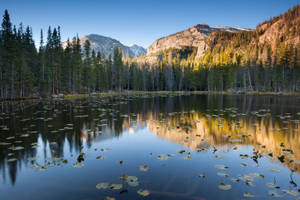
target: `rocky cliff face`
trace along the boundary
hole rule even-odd
[[[147,51],[149,56],[150,55],[156,54],[166,49],[174,48],[179,49],[186,46],[199,48],[198,49],[197,53],[197,57],[200,57],[202,55],[206,48],[205,38],[211,33],[216,31],[229,32],[233,32],[248,31],[252,29],[239,28],[235,28],[223,26],[219,26],[211,27],[209,25],[203,24],[198,24],[196,25],[183,31],[161,38],[157,40],[149,47]]]
[[[278,41],[285,41],[286,43],[293,44],[298,44],[300,41],[300,5],[299,5],[292,10],[291,10],[281,15],[263,23],[257,26],[256,31],[262,34],[259,37],[259,42],[260,44],[267,43],[271,45],[272,49],[275,49]]]
[[[95,34],[91,34],[82,37],[81,36],[80,41],[82,48],[86,40],[89,40],[91,44],[91,49],[95,51],[96,52],[100,52],[105,55],[106,59],[107,57],[108,59],[109,55],[113,55],[113,50],[115,45],[122,49],[123,55],[127,56],[128,55],[132,58],[133,58],[145,55],[148,52],[142,47],[137,45],[127,46],[123,44],[117,40],[112,38],[99,35]],[[64,47],[66,46],[66,42],[65,42],[61,45]]]
[[[287,62],[285,57],[291,57],[295,63],[297,59],[300,42],[300,4],[282,14],[258,25],[256,29],[236,28],[220,26],[211,27],[204,24],[199,24],[180,32],[156,40],[148,49],[147,55],[134,60],[139,64],[144,64],[157,65],[158,60],[161,60],[163,54],[167,58],[165,62],[171,64],[170,60],[179,54],[181,59],[197,60],[197,62],[206,65],[218,65],[222,64],[226,65],[231,63],[238,64],[245,64],[245,63],[270,65],[273,66],[282,60],[282,62]],[[187,46],[193,51],[186,52]]]

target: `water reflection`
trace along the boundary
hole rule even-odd
[[[285,116],[272,117],[270,113],[263,109],[258,112],[253,112],[249,114],[241,113],[236,113],[234,109],[227,109],[214,112],[220,114],[211,114],[195,112],[193,111],[189,113],[169,113],[169,116],[164,117],[160,120],[153,119],[148,121],[147,126],[154,134],[158,136],[185,146],[194,151],[201,151],[203,144],[208,143],[216,148],[226,146],[236,147],[246,145],[250,145],[261,153],[276,158],[284,155],[284,159],[280,159],[293,170],[300,170],[299,166],[300,164],[300,139],[299,135],[300,131],[299,120],[292,119],[289,113]]]
[[[153,134],[170,142],[174,142],[197,152],[205,151],[209,148],[217,150],[226,147],[233,149],[245,146],[253,148],[258,152],[256,157],[252,159],[259,163],[258,157],[263,155],[277,162],[282,162],[292,170],[300,172],[300,133],[299,120],[300,116],[299,99],[291,97],[259,96],[200,96],[194,95],[192,96],[173,96],[155,97],[149,96],[76,100],[68,101],[39,101],[7,103],[1,103],[0,127],[0,167],[3,183],[6,184],[8,180],[13,185],[17,183],[18,174],[22,174],[25,169],[47,170],[47,168],[74,165],[74,160],[80,154],[83,147],[92,148],[94,143],[109,141],[115,138],[121,138],[124,133],[132,134],[145,129],[150,130]]]

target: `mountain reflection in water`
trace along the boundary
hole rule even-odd
[[[76,156],[80,154],[83,147],[92,148],[93,144],[100,143],[116,139],[122,139],[124,132],[132,136],[141,130],[149,131],[158,137],[187,148],[191,151],[198,152],[210,150],[217,151],[221,149],[239,149],[245,147],[251,147],[256,154],[254,158],[252,154],[244,155],[259,163],[259,158],[263,156],[277,163],[281,163],[292,171],[300,172],[300,132],[299,121],[300,115],[299,98],[270,96],[237,96],[215,95],[193,95],[189,96],[155,96],[108,98],[99,99],[94,98],[78,100],[40,101],[30,101],[9,103],[1,102],[0,129],[0,167],[3,185],[8,184],[7,179],[13,185],[18,183],[18,175],[25,173],[26,169],[42,171],[52,167],[76,166]]]

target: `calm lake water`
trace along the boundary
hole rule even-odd
[[[185,96],[132,96],[117,98],[94,98],[77,100],[31,101],[0,104],[0,200],[55,200],[134,199],[191,199],[195,200],[276,199],[300,199],[300,97],[267,96],[187,95]]]

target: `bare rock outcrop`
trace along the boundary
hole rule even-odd
[[[206,24],[197,24],[197,25],[182,31],[159,39],[155,41],[148,47],[147,51],[147,55],[136,59],[137,63],[141,64],[142,63],[146,63],[151,65],[157,63],[157,55],[163,51],[171,48],[180,49],[186,47],[193,47],[197,48],[196,59],[200,58],[204,53],[207,47],[205,40],[206,37],[213,32],[217,31],[232,32],[248,31],[252,29],[239,28],[235,28],[224,26],[217,26],[211,27]]]

